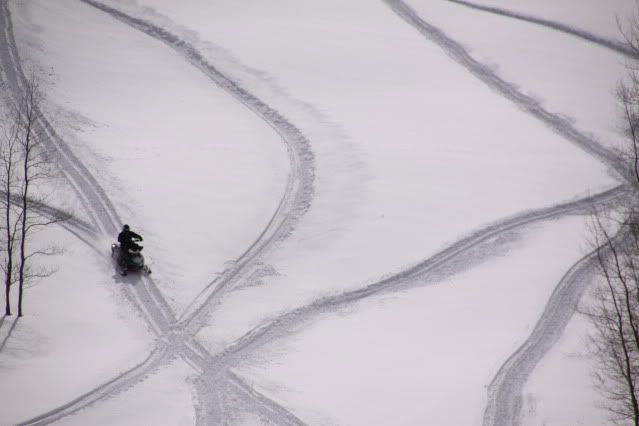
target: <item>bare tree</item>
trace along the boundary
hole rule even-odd
[[[606,400],[606,407],[615,423],[639,425],[639,209],[634,199],[626,207],[628,212],[621,212],[622,221],[615,221],[599,212],[594,211],[592,232],[597,264],[602,277],[587,306],[581,310],[593,322],[594,330],[590,339],[590,346],[597,362],[598,368],[594,375],[597,386]],[[620,153],[625,162],[623,171],[635,188],[639,190],[639,68],[635,59],[627,63],[628,74],[618,85],[616,94],[620,107],[623,126],[626,133],[626,144]],[[623,22],[617,20],[619,29],[630,51],[635,53],[635,58],[639,58],[639,14],[635,13]],[[610,228],[611,224],[618,229],[613,238]]]
[[[626,160],[636,185],[639,186],[639,65],[637,61],[639,58],[639,0],[636,0],[637,7],[635,13],[622,20],[617,16],[617,26],[628,50],[634,54],[634,59],[630,60],[626,62],[627,73],[626,77],[619,82],[616,93],[621,112],[623,126],[627,136],[627,145],[622,154]]]
[[[37,256],[51,256],[59,253],[60,249],[53,245],[48,245],[44,248],[32,248],[32,236],[45,227],[67,219],[67,217],[43,217],[36,212],[35,205],[44,205],[48,203],[57,173],[53,165],[52,156],[53,152],[46,143],[46,134],[36,132],[40,128],[42,95],[39,79],[35,76],[23,83],[23,97],[17,101],[14,115],[17,125],[17,142],[19,153],[19,164],[20,168],[19,179],[18,205],[19,205],[17,241],[19,245],[17,252],[16,282],[18,283],[18,316],[23,316],[24,289],[27,284],[51,275],[55,270],[41,266],[34,261]]]
[[[18,161],[19,155],[18,148],[18,124],[15,120],[11,120],[9,115],[5,114],[0,121],[1,131],[0,138],[0,171],[1,199],[0,206],[4,219],[0,225],[2,233],[0,253],[2,253],[2,260],[1,267],[3,274],[5,286],[5,315],[11,315],[10,290],[15,281],[15,272],[14,251],[16,238],[18,233],[19,217],[12,194],[17,193],[18,179]]]
[[[595,214],[593,231],[597,264],[602,278],[601,282],[595,289],[589,305],[581,310],[594,324],[595,330],[590,339],[590,347],[597,361],[598,368],[594,375],[597,387],[607,401],[605,408],[609,411],[614,422],[620,424],[632,424],[639,426],[639,236],[634,218],[639,216],[629,215],[630,219],[623,221],[616,236],[612,237],[602,222],[600,214]]]
[[[634,13],[621,19],[618,15],[616,21],[619,32],[625,42],[626,47],[638,57],[639,57],[639,0],[635,0],[636,7]]]
[[[622,151],[622,155],[625,159],[629,169],[629,176],[633,176],[634,185],[639,186],[639,76],[632,70],[626,80],[621,80],[617,87],[617,98],[622,111],[624,127],[627,134],[627,148]]]
[[[35,260],[39,256],[49,256],[59,253],[60,249],[53,245],[34,240],[32,236],[49,225],[68,219],[68,215],[49,216],[45,217],[37,213],[39,206],[48,205],[55,186],[57,173],[44,132],[38,132],[42,128],[40,116],[42,97],[39,79],[35,76],[22,83],[22,96],[7,107],[2,122],[0,153],[0,189],[2,214],[1,237],[2,270],[4,274],[6,306],[5,315],[11,315],[10,291],[14,284],[18,284],[18,317],[23,315],[24,290],[26,286],[52,274],[55,269],[43,266]]]

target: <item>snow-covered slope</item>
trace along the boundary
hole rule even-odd
[[[590,416],[563,410],[564,402],[544,396],[553,383],[536,377],[534,355],[522,361],[532,374],[514,382],[528,397],[525,411],[513,414],[499,394],[503,364],[535,331],[549,337],[543,321],[557,293],[577,299],[587,284],[587,271],[561,279],[586,253],[586,218],[590,204],[613,206],[625,192],[612,147],[621,144],[613,92],[628,57],[614,47],[501,13],[445,0],[330,1],[126,0],[9,1],[18,53],[51,76],[46,114],[61,117],[58,131],[112,201],[119,218],[144,235],[146,256],[153,264],[153,281],[115,278],[110,261],[86,252],[82,267],[96,272],[81,274],[75,265],[81,243],[66,237],[74,252],[62,256],[63,271],[32,290],[59,288],[52,297],[59,303],[87,280],[87,301],[104,291],[95,322],[122,329],[120,342],[106,334],[101,344],[120,346],[121,352],[96,357],[65,386],[41,387],[42,398],[0,414],[0,423],[24,420],[55,410],[47,419],[71,424],[220,424],[498,424],[520,414],[534,425],[538,418],[561,424],[602,418],[594,407]],[[628,2],[563,2],[475,2],[559,22],[612,41],[614,14],[628,9]],[[28,356],[25,368],[0,370],[3,382],[22,384],[16,400],[47,377],[42,374],[86,337],[43,327],[37,314],[45,308],[35,296],[28,312],[13,330],[6,347],[27,337],[26,324],[56,342],[56,352]],[[552,351],[540,374],[563,368]],[[0,365],[14,365],[16,353],[0,349]],[[579,378],[581,401],[592,401],[586,379]],[[559,335],[575,308],[562,305]],[[99,235],[91,243],[106,250],[112,235]],[[0,337],[8,334],[10,318],[0,324]],[[162,401],[162,411],[148,413],[155,401]],[[107,308],[127,312],[115,320]],[[152,326],[146,334],[141,328],[150,315]],[[182,395],[173,406],[165,395]],[[59,320],[73,325],[74,316]]]
[[[31,2],[15,8],[16,36],[23,55],[34,60],[40,67],[53,69],[54,84],[48,95],[51,102],[69,113],[66,137],[76,142],[101,184],[115,201],[122,219],[142,234],[153,248],[148,254],[155,266],[158,284],[179,311],[210,280],[245,249],[269,220],[281,197],[288,172],[285,150],[276,133],[249,110],[209,82],[203,74],[158,42],[124,25],[91,7],[75,1]],[[230,192],[219,188],[234,188]]]

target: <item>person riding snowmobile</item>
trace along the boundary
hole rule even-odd
[[[125,224],[122,231],[118,236],[118,241],[120,244],[120,254],[119,263],[122,268],[123,275],[126,275],[127,267],[127,259],[131,253],[130,251],[141,251],[142,247],[137,244],[136,245],[136,241],[143,241],[142,236],[130,230],[130,226]]]
[[[130,230],[129,225],[125,224],[122,231],[118,236],[118,242],[120,243],[121,251],[128,253],[129,249],[136,251],[142,248],[136,244],[135,240],[143,241],[142,236]]]

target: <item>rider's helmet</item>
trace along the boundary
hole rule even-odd
[[[130,229],[129,225],[127,224],[126,223],[123,227],[123,231],[129,231]]]

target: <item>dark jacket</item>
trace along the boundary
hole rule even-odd
[[[127,250],[131,248],[135,248],[137,246],[133,240],[135,238],[141,240],[143,239],[140,235],[129,230],[123,230],[118,236],[118,242],[120,243],[120,247],[124,250]]]

